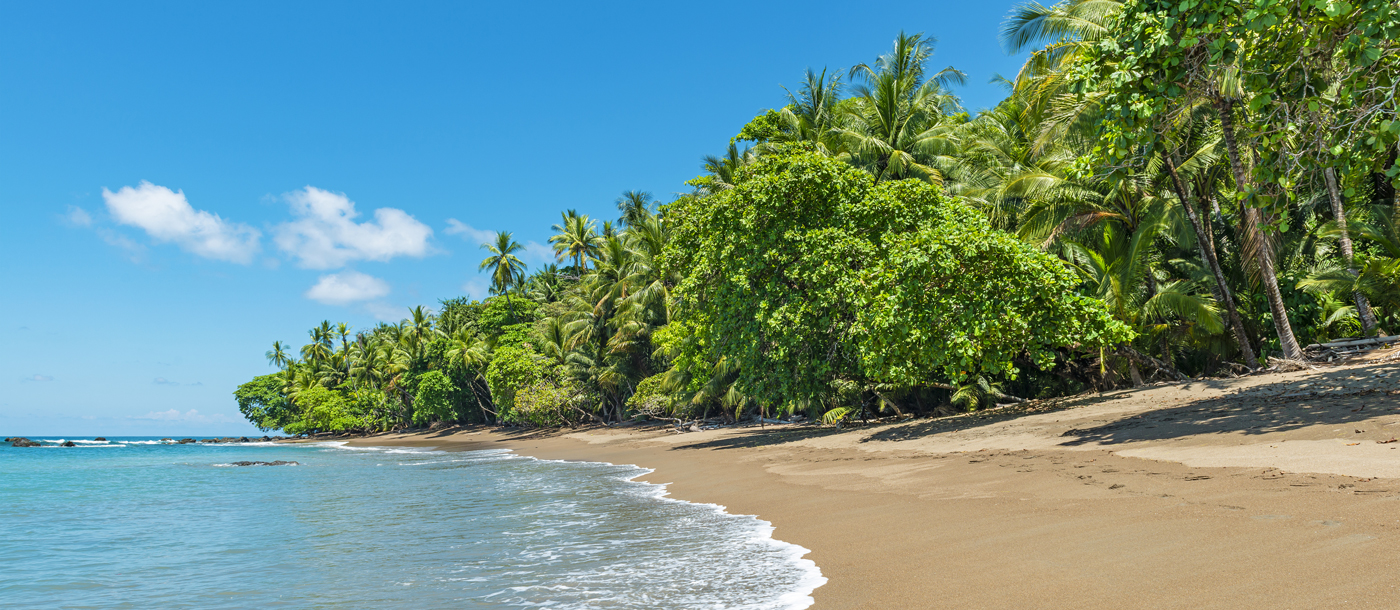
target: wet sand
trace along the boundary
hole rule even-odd
[[[860,426],[840,431],[817,427],[775,426],[679,433],[664,429],[607,429],[546,433],[460,431],[368,437],[352,443],[370,445],[406,444],[455,449],[507,448],[535,457],[636,464],[656,470],[642,480],[668,484],[672,498],[725,505],[731,513],[755,514],[775,525],[774,537],[804,546],[830,582],[814,591],[815,609],[893,608],[1400,608],[1400,442],[1384,442],[1400,436],[1400,361],[1155,386],[963,416]]]

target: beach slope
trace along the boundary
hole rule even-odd
[[[774,537],[804,546],[830,582],[814,592],[815,609],[890,608],[1365,608],[1400,608],[1394,567],[1400,558],[1400,442],[1388,442],[1400,435],[1400,364],[1377,364],[1155,386],[962,416],[834,429],[792,426],[734,428],[680,433],[664,428],[515,433],[489,430],[380,435],[352,441],[368,445],[411,444],[453,449],[509,448],[532,457],[635,464],[656,470],[642,480],[668,484],[673,498],[725,505],[731,513],[756,515],[775,524]]]

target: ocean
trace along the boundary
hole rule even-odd
[[[811,605],[810,591],[826,581],[801,547],[772,539],[770,525],[754,517],[727,514],[721,507],[666,499],[664,487],[631,480],[649,471],[635,466],[538,460],[503,451],[447,452],[421,448],[349,447],[341,443],[168,445],[154,438],[70,439],[79,447],[58,447],[63,438],[39,438],[44,448],[0,447],[0,606],[66,608],[317,608],[800,609]],[[296,466],[229,466],[233,461],[298,461]]]

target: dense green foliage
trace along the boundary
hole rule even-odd
[[[239,386],[235,392],[235,396],[240,412],[252,423],[261,430],[265,431],[279,429],[295,421],[291,402],[283,392],[282,375],[270,374],[256,377],[252,380]]]
[[[627,190],[616,202],[616,222],[564,210],[550,240],[558,263],[528,270],[510,233],[496,233],[479,268],[491,274],[491,298],[442,300],[437,311],[415,307],[402,322],[360,331],[323,321],[297,354],[277,342],[266,356],[281,372],[255,378],[235,392],[241,410],[256,426],[294,431],[374,430],[441,422],[552,426],[643,417],[732,419],[800,410],[828,422],[880,414],[943,413],[1018,400],[1264,366],[1270,357],[1299,358],[1308,342],[1400,329],[1400,121],[1395,104],[1400,70],[1400,8],[1391,0],[1256,2],[1213,0],[1070,0],[1018,6],[1003,24],[1003,43],[1030,56],[999,105],[971,116],[951,92],[964,78],[955,68],[932,69],[933,38],[899,34],[888,53],[847,70],[808,71],[783,106],[760,113],[703,163],[691,192],[661,206],[647,193]]]
[[[667,248],[668,261],[686,274],[675,292],[680,304],[675,320],[688,325],[705,352],[689,361],[697,364],[725,358],[739,368],[737,382],[757,400],[771,404],[828,396],[837,382],[915,386],[934,381],[961,382],[973,375],[1016,375],[1013,359],[1022,356],[1047,367],[1054,361],[1051,350],[1075,344],[1097,347],[1130,339],[1132,332],[1109,316],[1101,302],[1073,293],[1079,281],[1064,264],[1003,232],[993,230],[984,215],[961,202],[944,197],[935,186],[912,180],[877,182],[867,173],[810,150],[775,149],[739,173],[736,186],[705,200],[684,200],[667,210],[676,225],[676,236]]]
[[[419,377],[414,402],[413,424],[420,425],[441,421],[451,421],[456,419],[452,406],[451,395],[456,389],[448,378],[441,371],[433,370],[423,374]]]

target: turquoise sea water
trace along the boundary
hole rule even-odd
[[[771,539],[769,525],[752,517],[729,515],[716,506],[665,500],[663,487],[629,480],[647,471],[633,466],[534,460],[503,451],[449,452],[412,448],[352,448],[336,442],[316,445],[168,445],[149,438],[116,438],[65,449],[49,438],[42,448],[0,447],[0,606],[69,608],[714,608],[804,608],[811,604],[810,592],[825,580],[799,547]],[[299,466],[229,467],[230,461],[299,461]]]

